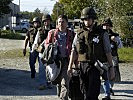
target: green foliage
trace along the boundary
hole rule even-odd
[[[72,0],[74,1],[70,0],[60,0],[59,2],[64,5],[65,13],[72,18],[74,16],[78,18],[80,18],[80,14],[81,10],[85,7],[93,7],[97,10],[99,17],[103,17],[103,18],[108,16],[112,18],[116,18],[121,16],[125,16],[127,13],[131,13],[133,8],[133,1],[131,0]]]
[[[120,61],[129,62],[133,62],[133,48],[122,48],[118,50],[119,58]]]
[[[0,0],[0,17],[1,17],[5,14],[7,14],[11,12],[11,7],[10,9],[9,4],[13,1],[11,0]]]
[[[97,4],[98,0],[93,1],[95,0],[72,0],[74,1],[68,0],[60,0],[60,4],[61,2],[64,6],[64,11],[66,15],[69,15],[67,16],[71,19],[74,19],[76,16],[76,18],[80,18],[80,15],[83,8],[88,7],[93,7],[97,8],[99,6],[97,5],[98,3]]]
[[[65,14],[65,12],[64,8],[62,4],[58,2],[56,2],[56,4],[54,6],[52,15],[51,15],[53,22],[56,22],[56,18],[57,19],[59,15],[64,14]]]
[[[67,15],[69,19],[80,18],[81,12],[83,8],[88,7],[94,7],[96,9],[98,16],[98,22],[103,22],[103,21],[106,17],[110,17],[112,19],[113,23],[114,28],[113,26],[114,31],[118,32],[121,35],[128,35],[132,33],[133,33],[132,30],[129,30],[131,26],[130,24],[129,26],[129,22],[132,20],[133,20],[131,16],[131,18],[127,17],[127,15],[133,13],[133,0],[59,0],[58,6],[60,4],[61,4],[64,11],[64,15],[65,14]],[[57,19],[57,17],[54,17],[58,14],[56,13],[57,11],[57,3],[56,3],[53,9],[53,14],[52,14],[54,19]],[[62,9],[60,9],[62,8],[58,9],[59,14],[60,13]]]
[[[44,14],[49,12],[45,9],[42,11],[37,8],[37,9],[34,10],[34,12],[27,12],[29,11],[20,12],[20,13],[22,16],[30,19],[30,22],[32,22],[32,19],[35,17],[39,17],[41,19],[43,15]]]
[[[133,39],[133,24],[132,26],[133,22],[133,16],[123,16],[125,17],[121,17],[120,22],[120,29],[122,34],[123,32],[125,38],[126,36],[127,38],[132,37]],[[131,23],[132,21],[132,25]]]
[[[25,37],[21,35],[21,34],[16,32],[16,33],[11,32],[13,31],[7,30],[2,30],[1,33],[0,38],[15,39],[22,40],[24,40]]]
[[[35,17],[39,17],[41,19],[43,15],[43,13],[41,13],[41,9],[40,11],[38,8],[34,10],[33,15],[33,19]]]

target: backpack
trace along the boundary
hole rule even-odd
[[[52,43],[49,43],[49,44],[45,49],[43,53],[43,59],[44,61],[47,65],[50,64],[54,63],[55,58],[56,59],[58,51],[57,48],[58,50],[57,46],[57,42],[58,41],[54,42],[54,29],[52,32]]]
[[[55,30],[52,30],[52,43],[49,43],[47,47],[46,46],[43,53],[42,62],[46,64],[46,76],[49,82],[50,81],[53,82],[51,83],[55,85],[59,83],[60,82],[59,79],[59,75],[61,70],[61,66],[60,62],[58,58],[58,50],[57,41],[54,42],[54,34]]]
[[[81,92],[80,85],[81,87],[80,80],[80,69],[78,68],[72,68],[73,71],[72,76],[70,79],[69,86],[70,86],[69,89],[69,98],[71,98],[71,100],[83,100],[84,96],[83,98],[83,93]]]

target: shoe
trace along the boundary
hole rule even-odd
[[[41,85],[37,88],[40,90],[45,90],[46,88],[46,86],[45,85]]]
[[[47,88],[50,89],[52,89],[53,88],[51,82],[48,82],[47,84]]]
[[[112,88],[110,88],[110,92],[113,97],[114,95],[114,90],[113,92]]]
[[[34,73],[31,73],[31,78],[35,78],[35,74],[36,73],[32,74]]]
[[[102,98],[102,100],[111,100],[110,96],[104,96],[106,97]]]
[[[47,86],[48,89],[52,89],[53,88],[51,84]]]

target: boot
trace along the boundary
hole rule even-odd
[[[102,100],[111,100],[110,96],[104,96],[106,97],[102,98]]]
[[[113,97],[114,95],[114,90],[113,92],[112,88],[110,88],[110,92]]]

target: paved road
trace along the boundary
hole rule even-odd
[[[0,50],[9,50],[23,48],[24,46],[24,40],[16,40],[4,39],[0,39]]]
[[[59,100],[56,95],[56,88],[40,91],[37,89],[38,85],[38,74],[37,74],[35,79],[31,79],[30,77],[30,73],[28,65],[28,58],[24,58],[19,58],[9,59],[11,58],[5,59],[0,59],[0,100]],[[125,64],[126,63],[121,63],[120,66],[121,74],[122,78],[122,82],[118,83],[116,83],[114,87],[115,95],[116,96],[112,96],[112,99],[115,100],[121,100],[119,99],[126,100],[133,100],[133,73],[132,75],[133,69],[133,63],[129,63]],[[11,50],[13,46],[16,48],[22,48],[23,42],[23,41],[16,40],[12,40],[0,39],[0,43],[4,45],[4,46],[8,46],[8,50]],[[99,97],[100,100],[101,100],[101,97],[103,97],[103,92],[101,88],[101,93]],[[2,48],[7,48],[0,45],[0,50],[5,50]],[[36,66],[36,68],[38,72],[38,68]],[[15,46],[18,45],[20,46]]]

